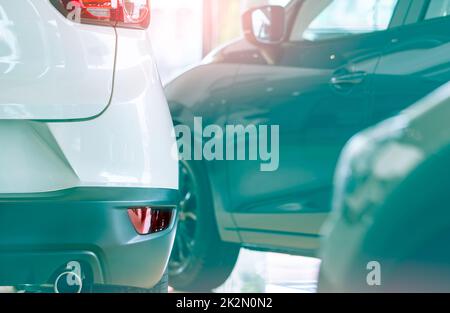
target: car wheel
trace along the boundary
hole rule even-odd
[[[178,291],[208,292],[224,283],[231,273],[238,257],[240,246],[235,244],[223,242],[220,238],[216,221],[210,186],[206,174],[202,169],[199,162],[180,162],[180,195],[178,228],[173,250],[169,264],[169,277],[170,285]]]

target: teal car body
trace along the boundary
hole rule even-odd
[[[130,207],[139,207],[151,204],[160,207],[173,207],[178,200],[178,191],[169,189],[125,188],[109,187],[83,187],[51,192],[22,195],[18,194],[2,195],[0,202],[1,217],[0,222],[0,229],[5,230],[0,238],[1,253],[0,262],[0,282],[5,286],[17,286],[21,288],[26,285],[42,288],[43,284],[53,286],[60,274],[66,272],[66,265],[76,260],[81,267],[83,283],[90,284],[120,286],[130,286],[145,288],[156,285],[166,269],[167,258],[170,254],[177,222],[172,221],[166,231],[139,237],[131,224],[126,209]],[[149,276],[149,265],[159,275]],[[127,288],[117,287],[116,292],[123,292]]]
[[[221,240],[257,250],[275,251],[316,257],[321,240],[320,230],[330,213],[334,171],[340,154],[346,142],[358,132],[396,114],[450,80],[450,18],[440,11],[442,1],[403,0],[395,1],[369,1],[367,5],[381,12],[377,23],[368,28],[346,28],[344,23],[331,24],[362,14],[373,14],[363,10],[365,1],[307,1],[297,0],[286,6],[286,34],[281,42],[274,44],[254,44],[243,38],[213,52],[198,66],[183,74],[166,86],[166,93],[175,123],[193,127],[193,117],[203,117],[203,124],[228,125],[280,125],[279,169],[272,172],[260,172],[260,163],[253,161],[224,161],[202,162],[201,167],[210,182],[215,220]]]
[[[448,292],[450,288],[450,254],[447,247],[450,234],[449,212],[450,202],[448,188],[450,181],[450,133],[447,121],[450,115],[450,85],[448,84],[397,116],[357,135],[345,148],[336,174],[334,200],[334,211],[324,229],[323,247],[321,251],[322,262],[319,285],[321,291],[336,292],[348,291],[353,292]],[[372,270],[379,276],[376,284],[372,284]],[[377,264],[375,269],[370,264]]]

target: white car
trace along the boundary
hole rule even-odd
[[[178,199],[178,160],[173,155],[175,140],[172,121],[152,54],[149,32],[150,9],[148,0],[38,0],[22,1],[0,0],[0,282],[0,286],[52,286],[55,291],[111,290],[104,286],[127,286],[111,289],[116,291],[127,290],[131,287],[150,289],[157,292],[167,291],[167,265],[176,230],[176,206]]]

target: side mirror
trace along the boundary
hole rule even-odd
[[[274,45],[282,42],[286,33],[286,16],[284,7],[269,5],[267,6],[263,6],[251,9],[243,14],[243,29],[246,39],[250,42],[256,45]]]

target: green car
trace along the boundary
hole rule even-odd
[[[245,37],[213,52],[199,65],[173,80],[165,89],[175,125],[192,129],[195,145],[199,145],[197,133],[207,125],[214,125],[216,132],[229,126],[241,125],[241,141],[237,143],[227,137],[221,142],[229,148],[243,143],[247,144],[246,157],[226,158],[202,158],[201,153],[181,162],[180,188],[182,196],[179,228],[169,267],[170,283],[179,290],[209,291],[224,282],[232,271],[241,247],[265,251],[272,251],[315,257],[321,242],[320,230],[330,211],[334,169],[345,143],[358,132],[396,114],[450,80],[450,8],[447,0],[293,0],[286,7],[266,6],[254,8],[243,14],[243,25]],[[267,141],[258,147],[258,158],[254,158],[252,143],[257,135]],[[251,132],[251,126],[271,128],[271,133]]]
[[[353,139],[344,150],[336,175],[334,201],[334,212],[326,225],[320,277],[320,291],[337,292],[436,292],[450,292],[450,251],[447,246],[450,239],[450,194],[448,190],[450,183],[450,128],[448,122],[450,118],[450,84],[448,84],[398,116],[360,134]]]

